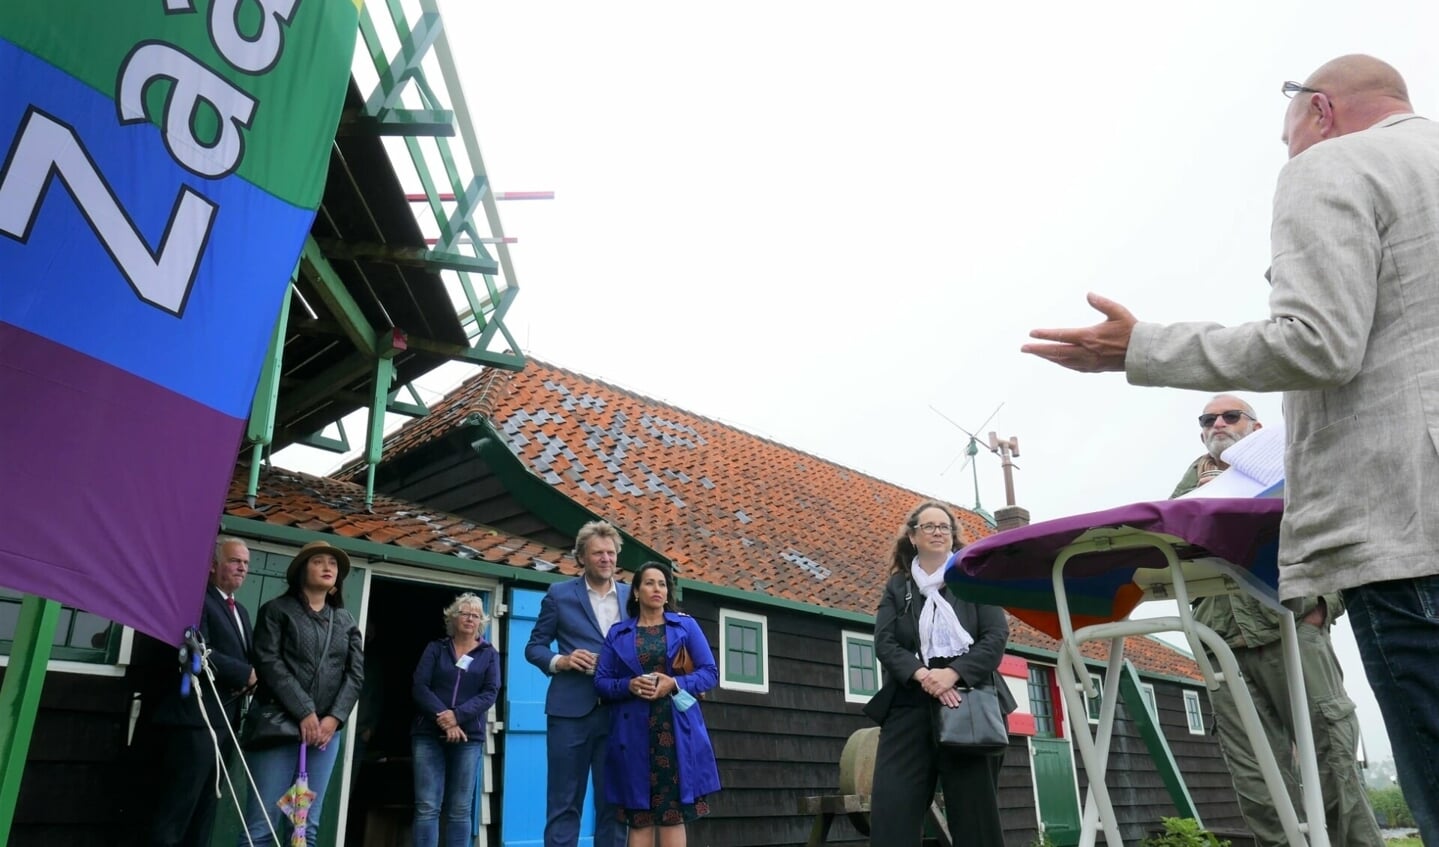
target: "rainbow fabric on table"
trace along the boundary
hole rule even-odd
[[[199,616],[208,560],[260,369],[287,285],[321,197],[356,40],[359,9],[356,0],[110,0],[8,0],[0,6],[0,388],[6,407],[0,425],[0,585],[79,607],[176,644]]]
[[[1237,499],[1199,498],[1137,503],[1033,524],[988,536],[954,554],[946,568],[945,582],[960,596],[973,602],[1002,606],[1013,615],[1054,638],[1061,638],[1052,575],[1056,558],[1067,547],[1097,529],[1124,528],[1174,537],[1190,548],[1181,558],[1191,558],[1201,553],[1231,564],[1230,574],[1256,588],[1272,593],[1277,583],[1277,544],[1284,500],[1277,498]],[[1139,569],[1168,567],[1165,557],[1154,547],[1095,552],[1073,558],[1064,571],[1064,585],[1074,628],[1125,619],[1140,602],[1144,589],[1134,580]]]

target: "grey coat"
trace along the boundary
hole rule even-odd
[[[363,653],[362,638],[356,622],[347,610],[329,607],[317,614],[304,602],[288,594],[273,599],[261,606],[254,630],[254,663],[260,686],[256,701],[257,706],[271,700],[277,701],[297,722],[312,712],[318,717],[332,716],[342,724],[357,701],[363,681]],[[327,613],[333,614],[333,627],[328,647],[321,656],[328,624]]]
[[[1130,383],[1207,390],[1283,391],[1286,429],[1286,503],[1280,538],[1280,595],[1285,599],[1319,595],[1368,583],[1439,573],[1439,513],[1432,500],[1439,487],[1439,127],[1415,115],[1397,115],[1363,131],[1324,140],[1289,161],[1280,173],[1273,211],[1270,319],[1231,327],[1200,323],[1136,325],[1125,362]]]

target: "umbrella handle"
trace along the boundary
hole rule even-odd
[[[298,771],[299,775],[303,776],[307,776],[307,745],[301,740],[299,752]]]

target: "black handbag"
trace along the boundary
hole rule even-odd
[[[960,688],[961,701],[958,707],[949,708],[935,700],[934,707],[935,737],[942,748],[956,752],[989,753],[1001,751],[1008,746],[1007,724],[1003,714],[997,693],[993,687],[984,686],[970,689]]]
[[[241,746],[246,749],[253,749],[276,745],[283,742],[294,743],[302,737],[298,723],[277,701],[270,700],[253,706],[247,714],[239,736]]]

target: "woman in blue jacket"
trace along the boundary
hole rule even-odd
[[[488,620],[480,596],[464,592],[443,611],[448,636],[428,644],[414,670],[412,692],[416,712],[411,731],[415,789],[415,814],[412,839],[415,847],[436,847],[439,843],[440,816],[443,809],[447,846],[471,845],[471,816],[479,763],[483,750],[487,713],[498,697],[500,680],[498,652],[480,635]]]
[[[612,705],[605,771],[607,800],[622,808],[621,817],[629,827],[629,847],[653,847],[657,833],[660,847],[683,847],[686,842],[685,823],[709,813],[706,796],[720,789],[716,760],[696,697],[717,685],[718,671],[710,647],[694,619],[677,611],[672,600],[673,578],[669,567],[661,563],[648,561],[635,574],[626,610],[628,617],[612,626],[601,653],[594,681],[598,697]]]

